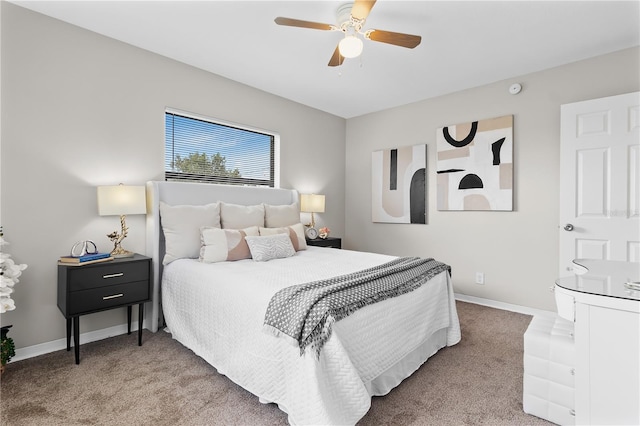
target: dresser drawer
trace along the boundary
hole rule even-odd
[[[107,286],[99,288],[76,291],[69,294],[70,299],[68,315],[72,316],[82,314],[86,312],[97,311],[114,307],[140,303],[149,300],[149,280]]]
[[[554,291],[555,295],[557,310],[559,316],[571,322],[575,322],[575,299],[570,295],[566,293],[563,289],[558,286],[556,286]]]
[[[121,262],[95,266],[87,266],[71,268],[67,268],[68,278],[68,290],[71,292],[121,284],[126,283],[148,280],[149,276],[148,262],[136,262],[122,263]]]

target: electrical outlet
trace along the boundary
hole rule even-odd
[[[480,272],[476,272],[475,279],[476,284],[484,285],[484,273]]]

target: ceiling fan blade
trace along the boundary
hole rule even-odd
[[[365,20],[368,16],[371,10],[376,2],[376,0],[355,0],[354,4],[351,11],[351,16],[359,20]]]
[[[419,45],[421,41],[421,36],[393,32],[380,30],[371,30],[367,32],[366,37],[371,40],[408,48],[413,48]]]
[[[345,58],[341,55],[339,51],[339,47],[336,47],[336,48],[328,64],[328,66],[335,67],[335,66],[339,66],[343,63]]]
[[[278,17],[273,21],[279,25],[289,26],[322,30],[334,30],[335,28],[333,25],[295,19],[282,17]]]

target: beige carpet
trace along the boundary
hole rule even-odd
[[[264,405],[254,396],[232,382],[163,332],[151,333],[144,331],[142,347],[137,347],[137,334],[120,336],[82,345],[80,364],[75,366],[73,352],[61,351],[9,364],[0,384],[1,425],[287,425],[286,415],[273,404]],[[549,425],[545,421],[522,412],[522,372],[523,334],[532,317],[461,302],[457,303],[462,329],[462,340],[458,345],[441,350],[408,379],[386,396],[373,398],[371,409],[358,424],[363,425]]]

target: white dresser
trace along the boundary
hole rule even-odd
[[[576,259],[574,276],[557,279],[555,287],[555,292],[559,316],[574,322],[575,358],[575,414],[576,425],[640,425],[640,290],[632,284],[640,282],[640,263]]]

